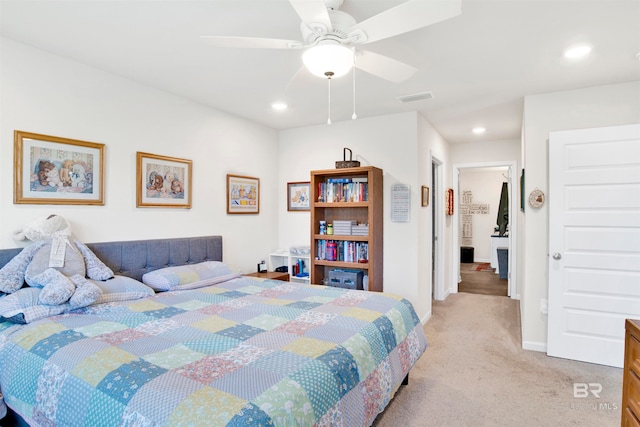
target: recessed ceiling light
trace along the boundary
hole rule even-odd
[[[284,110],[288,108],[287,104],[286,103],[276,102],[278,103],[274,103],[271,105],[274,110]]]
[[[571,59],[575,59],[583,57],[590,53],[592,49],[591,46],[585,45],[577,45],[569,48],[564,51],[565,58]]]
[[[483,127],[475,127],[477,128],[473,128],[472,131],[475,134],[481,134],[485,133],[486,129]]]

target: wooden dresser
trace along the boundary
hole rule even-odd
[[[623,392],[622,409],[621,426],[626,427],[640,427],[640,320],[635,320],[627,319],[626,322],[625,352],[623,378]]]

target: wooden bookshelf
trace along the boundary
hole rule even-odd
[[[311,239],[310,279],[312,284],[323,284],[323,279],[328,278],[330,270],[336,268],[362,270],[368,277],[368,286],[371,291],[383,291],[383,170],[372,166],[363,167],[310,171],[311,213],[310,233]],[[367,187],[366,200],[337,201],[341,197],[327,198],[325,194],[320,194],[321,184],[325,184],[332,179],[347,179],[361,182],[366,179]],[[343,260],[332,260],[322,259],[322,253],[318,250],[319,242],[341,242],[345,245],[349,242],[367,245],[367,262],[347,262]],[[320,234],[320,221],[325,221],[329,224],[337,220],[355,221],[359,224],[369,224],[368,235],[364,236],[332,234],[334,235]]]

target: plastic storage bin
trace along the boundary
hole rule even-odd
[[[473,263],[474,261],[474,247],[466,246],[461,246],[460,249],[460,262],[463,263]]]
[[[499,273],[499,279],[508,279],[508,248],[504,247],[498,247],[497,250],[498,259]]]
[[[333,269],[329,271],[329,279],[327,284],[330,286],[351,289],[363,290],[363,278],[364,274],[362,270]]]

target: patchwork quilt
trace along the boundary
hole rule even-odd
[[[387,294],[240,277],[215,285],[192,290],[163,292],[143,299],[100,304],[39,320],[26,325],[0,323],[0,388],[7,404],[32,424],[52,426],[157,426],[172,425],[235,426],[368,426],[386,406],[413,365],[428,346],[422,327],[411,304],[405,299]]]

